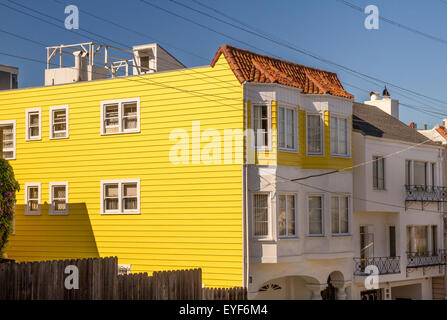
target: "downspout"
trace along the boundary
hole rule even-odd
[[[244,244],[243,249],[244,255],[243,259],[244,269],[243,285],[248,291],[249,279],[249,251],[248,218],[248,170],[246,161],[247,153],[247,137],[246,132],[248,124],[247,116],[246,91],[246,83],[244,80],[243,85],[243,94],[244,118],[244,125],[245,129],[244,136],[245,143],[243,152],[244,152],[242,169],[243,173],[243,230]]]

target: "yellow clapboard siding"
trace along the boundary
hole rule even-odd
[[[217,164],[209,165],[193,163],[177,165],[170,162],[169,154],[176,141],[168,140],[172,129],[184,129],[190,136],[190,161],[195,151],[191,147],[192,121],[200,121],[201,130],[216,129],[222,134],[225,129],[243,129],[243,89],[223,57],[213,68],[206,67],[133,77],[0,92],[0,120],[16,120],[16,160],[10,160],[22,189],[17,196],[15,235],[11,236],[8,251],[9,257],[21,261],[113,256],[118,256],[120,263],[131,264],[133,273],[199,267],[203,268],[203,282],[208,286],[241,286],[243,277],[242,228],[242,152],[233,151],[234,162],[230,164]],[[137,215],[100,215],[100,180],[140,178],[141,213]],[[140,133],[101,136],[100,101],[123,98],[140,98]],[[49,182],[69,181],[69,214],[65,216],[48,216],[49,193]],[[69,139],[50,140],[49,106],[69,105]],[[41,182],[41,216],[24,216],[24,182]],[[25,141],[25,109],[41,107],[42,137],[41,141]],[[201,149],[209,143],[203,140],[200,145]]]

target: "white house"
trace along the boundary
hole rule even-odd
[[[443,235],[444,226],[443,215],[443,201],[445,197],[443,189],[443,164],[444,158],[443,147],[438,143],[428,139],[414,129],[399,121],[399,102],[390,97],[386,88],[381,99],[378,93],[371,93],[371,100],[363,104],[353,103],[353,144],[354,174],[353,197],[354,207],[353,236],[355,257],[352,299],[376,299],[380,300],[403,299],[432,299],[433,281],[444,275],[445,257]],[[374,287],[367,277],[370,273],[367,266],[376,265],[378,274],[378,288]]]

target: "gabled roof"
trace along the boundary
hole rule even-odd
[[[423,143],[429,145],[439,145],[441,144],[430,140],[416,130],[407,125],[389,114],[374,106],[353,102],[353,126],[354,130],[359,131],[365,135],[413,143]]]
[[[222,53],[223,54],[239,82],[276,83],[296,87],[302,89],[303,93],[312,94],[327,94],[352,99],[355,97],[344,90],[338,78],[336,73],[321,70],[301,65],[248,51],[227,45],[222,45],[217,52],[210,66],[215,65]]]

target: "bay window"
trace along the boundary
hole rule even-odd
[[[253,195],[253,206],[252,204],[253,212],[253,223],[254,231],[253,233],[255,237],[265,237],[269,236],[269,198],[268,200],[269,195],[266,193],[257,193]]]

